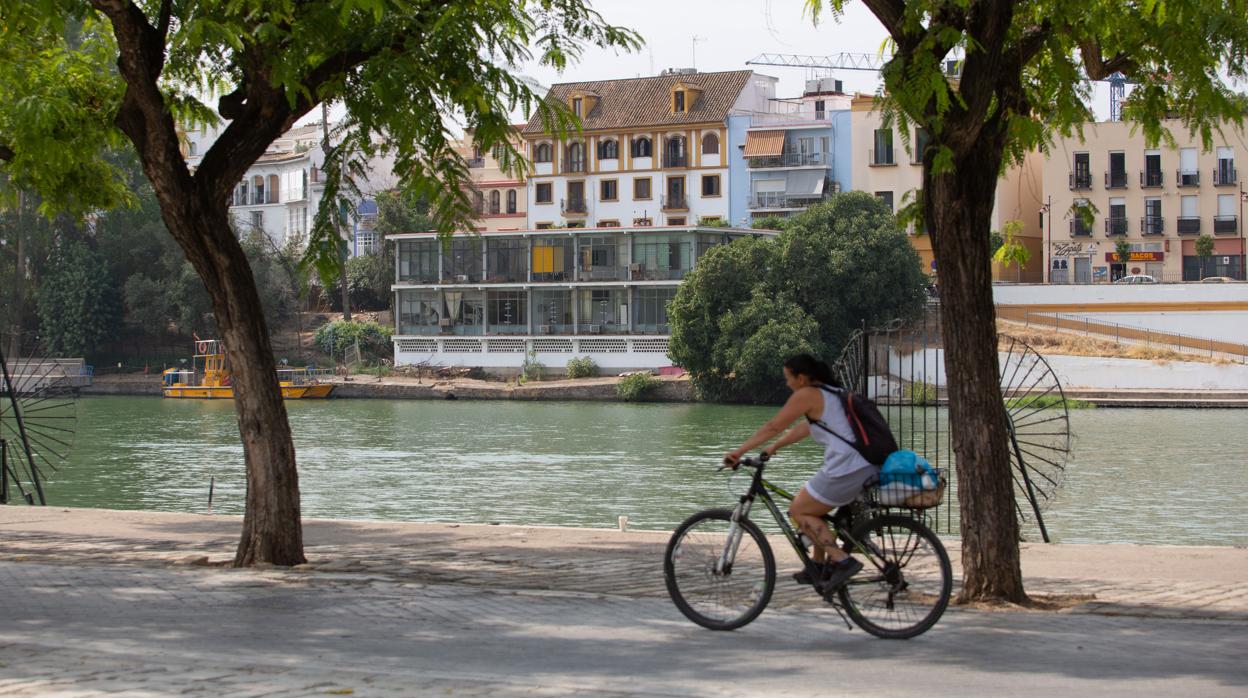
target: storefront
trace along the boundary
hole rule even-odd
[[[1215,240],[1212,254],[1202,259],[1196,252],[1196,240],[1183,240],[1182,245],[1183,265],[1182,272],[1184,281],[1197,281],[1203,278],[1214,276],[1228,277],[1245,281],[1245,244],[1243,238]]]
[[[1105,252],[1105,262],[1108,266],[1108,276],[1111,281],[1115,281],[1127,275],[1148,275],[1159,281],[1163,280],[1164,272],[1165,252],[1161,250],[1138,250],[1134,248],[1149,246],[1160,247],[1163,243],[1138,243],[1133,245],[1127,261],[1123,262],[1116,251]]]

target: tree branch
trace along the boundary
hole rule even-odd
[[[161,5],[157,30],[163,45],[167,39],[172,17],[172,0],[162,0]]]
[[[1018,42],[1018,54],[1021,66],[1025,66],[1038,54],[1050,37],[1053,29],[1051,20],[1047,18],[1040,25],[1027,28],[1023,33]]]
[[[905,6],[904,0],[864,0],[864,3],[880,22],[894,40],[900,43],[906,38],[903,25]]]
[[[1104,59],[1099,43],[1089,39],[1083,39],[1078,42],[1086,71],[1092,80],[1102,80],[1116,73],[1130,74],[1138,67],[1135,63],[1127,54],[1120,52],[1108,60]]]
[[[10,161],[16,157],[16,153],[6,144],[0,142],[0,159],[7,162]]]

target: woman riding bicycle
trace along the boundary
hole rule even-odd
[[[724,455],[724,465],[734,466],[749,451],[771,440],[799,419],[806,418],[764,450],[768,456],[809,436],[824,447],[823,466],[804,485],[789,507],[789,515],[802,532],[814,543],[813,555],[819,576],[812,580],[805,571],[794,576],[802,583],[814,583],[822,593],[834,590],[862,569],[862,564],[839,549],[836,544],[836,537],[821,518],[837,507],[851,503],[857,498],[867,481],[878,473],[878,467],[871,464],[849,444],[856,439],[837,392],[840,388],[828,365],[807,353],[790,357],[783,365],[785,380],[792,393],[777,415],[762,426],[738,448]]]

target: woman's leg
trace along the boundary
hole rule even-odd
[[[803,533],[814,542],[814,557],[817,562],[823,561],[825,554],[834,562],[839,562],[848,556],[836,546],[836,536],[821,518],[836,507],[822,503],[811,496],[804,486],[794,499],[789,508],[789,515]]]

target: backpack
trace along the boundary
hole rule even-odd
[[[831,429],[821,420],[807,420],[850,445],[870,463],[874,465],[882,465],[891,454],[899,450],[897,443],[886,420],[873,401],[850,391],[820,385],[822,389],[838,398],[855,436],[854,442],[845,439]]]

